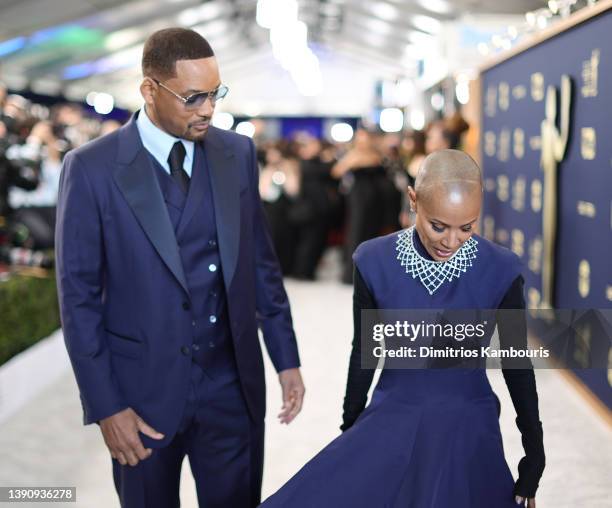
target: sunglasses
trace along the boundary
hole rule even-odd
[[[206,92],[199,92],[192,94],[187,97],[184,97],[177,93],[155,78],[151,78],[154,82],[172,94],[183,103],[186,110],[194,110],[199,109],[209,98],[213,106],[218,101],[222,99],[227,95],[229,88],[222,84],[214,90]]]

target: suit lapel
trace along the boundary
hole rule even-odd
[[[211,127],[204,141],[204,149],[208,167],[211,177],[211,183],[215,213],[218,242],[226,290],[229,290],[236,267],[240,236],[240,180],[239,169],[236,165],[233,152],[225,145],[217,129]]]
[[[119,138],[118,164],[114,174],[114,179],[145,233],[162,259],[188,295],[189,293],[175,235],[158,181],[154,173],[154,168],[143,146],[139,136],[134,116],[122,129],[124,130]]]

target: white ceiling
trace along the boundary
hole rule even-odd
[[[180,25],[194,27],[209,39],[220,61],[223,79],[230,84],[234,96],[256,89],[259,96],[265,96],[263,109],[269,110],[275,101],[280,103],[291,87],[284,72],[272,57],[267,31],[255,23],[256,0],[0,0],[0,77],[14,87],[28,87],[46,93],[66,93],[76,99],[91,90],[104,90],[115,94],[120,104],[133,106],[138,102],[139,56],[144,39],[153,31],[163,27]],[[299,18],[308,25],[309,44],[319,56],[325,85],[324,96],[317,100],[327,108],[340,104],[350,90],[356,93],[355,102],[362,100],[361,85],[353,84],[359,79],[370,87],[376,79],[409,76],[415,73],[420,56],[406,49],[435,29],[425,17],[436,18],[445,27],[467,16],[491,16],[522,15],[527,11],[547,5],[545,0],[404,0],[299,0]],[[105,65],[108,71],[89,75],[81,71],[83,63]],[[295,109],[312,109],[312,100],[292,96],[284,98],[296,104]],[[2,45],[24,43],[24,48],[3,55]],[[246,107],[236,101],[228,100],[227,107],[236,109]],[[114,65],[119,61],[126,63],[122,66]]]

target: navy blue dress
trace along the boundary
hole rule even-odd
[[[498,419],[499,404],[483,368],[463,369],[383,369],[369,405],[349,428],[310,461],[276,493],[263,502],[262,507],[321,508],[325,507],[378,508],[514,508],[515,483],[505,460]],[[475,235],[478,252],[471,265],[460,277],[445,283],[431,295],[419,280],[411,277],[396,258],[396,246],[399,232],[362,243],[354,255],[355,266],[379,309],[497,309],[507,291],[520,274],[520,261],[512,252]],[[415,247],[422,257],[429,257],[414,231]]]

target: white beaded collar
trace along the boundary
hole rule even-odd
[[[411,275],[413,279],[418,277],[431,296],[444,282],[460,277],[469,268],[476,257],[478,241],[471,237],[446,261],[438,261],[427,259],[419,254],[414,244],[414,226],[399,233],[396,244],[397,258],[405,268],[406,272]]]

